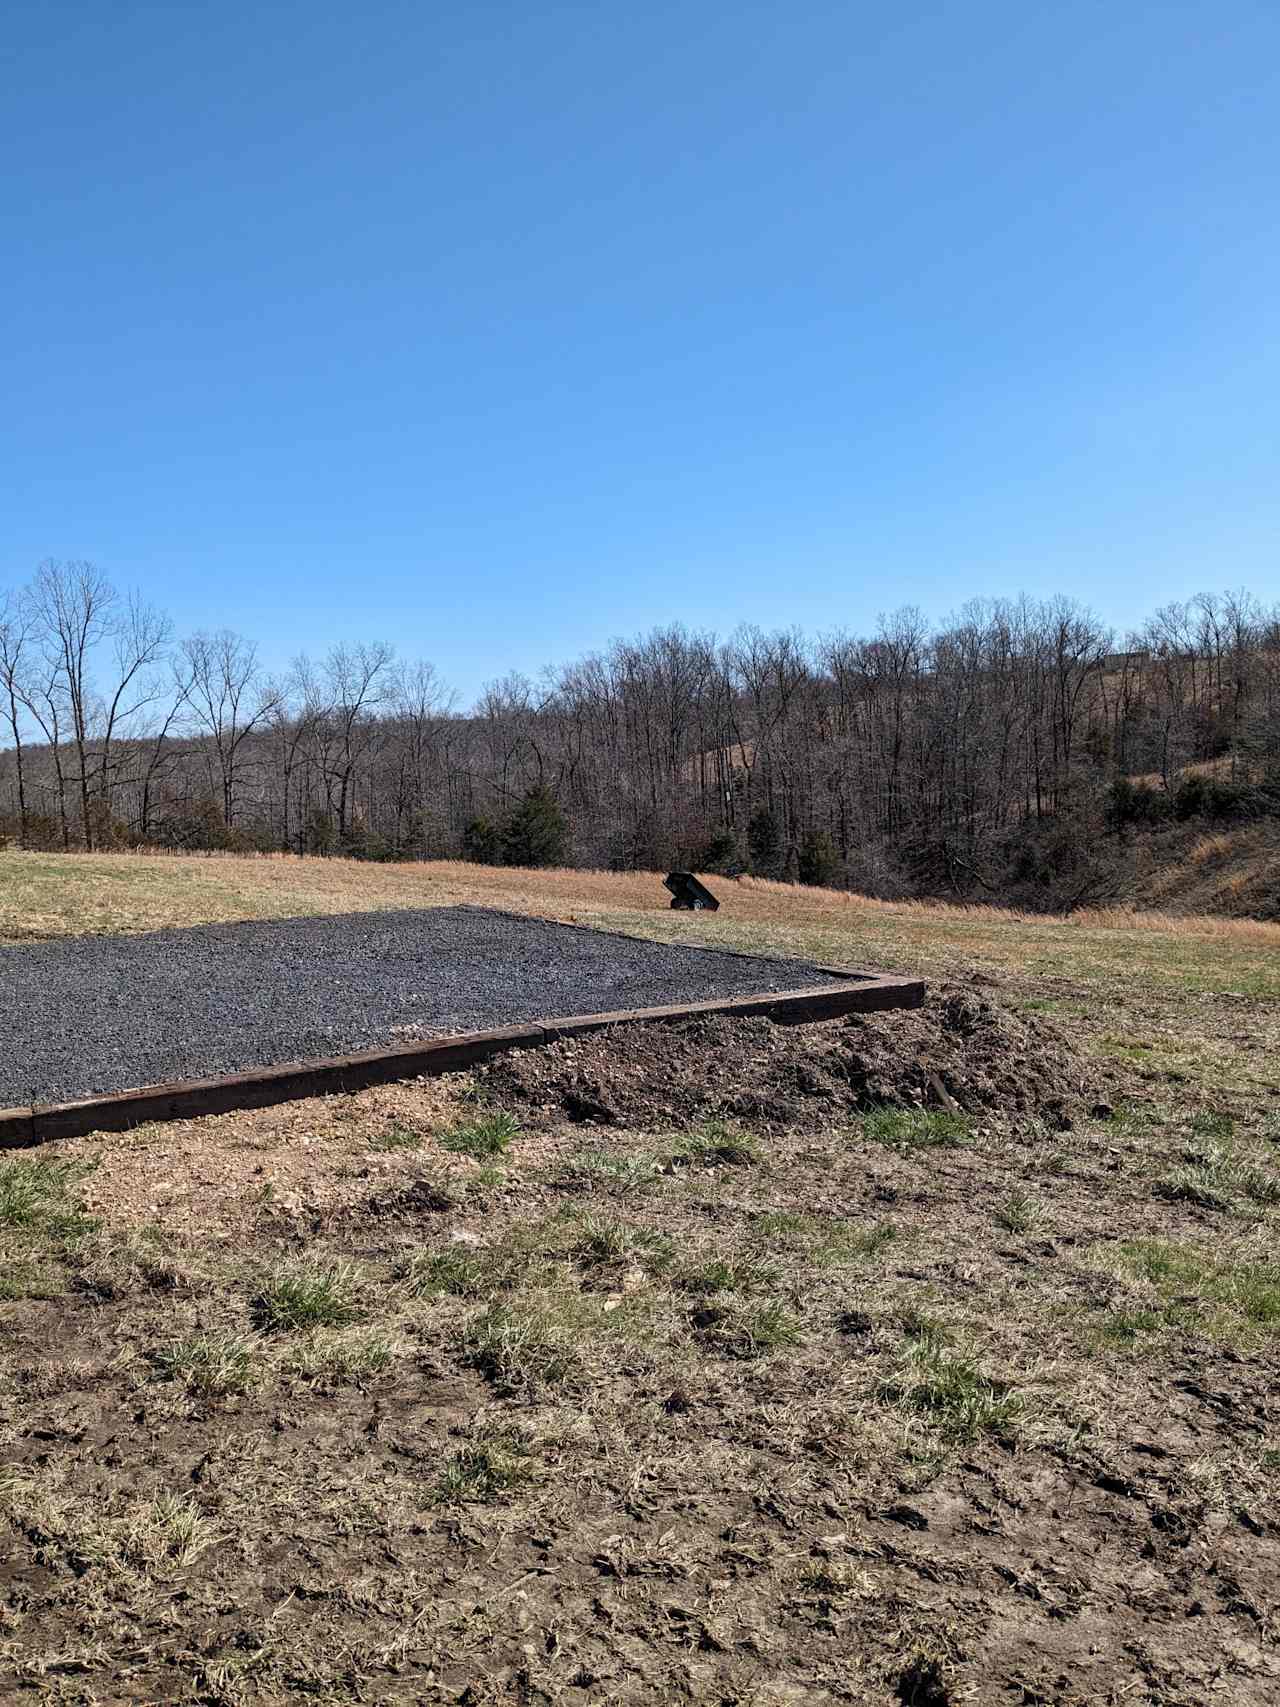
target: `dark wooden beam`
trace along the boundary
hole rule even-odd
[[[0,1109],[0,1148],[19,1148],[100,1131],[123,1130],[150,1122],[184,1119],[362,1089],[369,1085],[460,1070],[508,1050],[538,1047],[562,1038],[625,1024],[672,1021],[702,1015],[761,1016],[779,1023],[805,1023],[853,1013],[922,1006],[926,992],[923,981],[823,966],[833,982],[798,991],[548,1019],[535,1024],[429,1040],[331,1058],[260,1067],[218,1078],[158,1085],[54,1105]]]

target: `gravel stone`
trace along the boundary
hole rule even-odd
[[[72,938],[0,950],[0,1106],[46,1103],[320,1057],[575,1014],[787,991],[830,981],[812,964],[667,945],[472,906],[311,917],[165,930],[134,936]]]

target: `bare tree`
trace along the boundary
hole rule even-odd
[[[16,788],[19,814],[19,845],[27,846],[29,828],[24,765],[23,728],[19,708],[25,705],[24,673],[30,660],[33,622],[28,602],[11,592],[6,592],[0,603],[0,693],[15,755]]]
[[[262,677],[256,645],[226,628],[211,634],[200,632],[183,641],[180,649],[186,701],[197,729],[205,738],[217,772],[217,791],[224,824],[231,829],[236,821],[238,784],[247,747],[254,732],[264,727],[279,707],[280,689]]]
[[[38,720],[56,749],[62,729],[68,733],[74,750],[82,836],[86,850],[94,847],[99,827],[109,827],[113,783],[112,750],[114,741],[155,698],[157,690],[146,674],[162,655],[170,634],[169,619],[133,597],[125,602],[103,573],[90,563],[45,561],[38,569],[30,594],[32,613],[45,664],[38,696],[46,714]],[[109,647],[108,679],[101,693],[94,680],[94,666]]]

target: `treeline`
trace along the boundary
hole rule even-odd
[[[1111,849],[1139,827],[1195,817],[1238,818],[1280,812],[1280,613],[1239,592],[1164,607],[1123,638],[1071,600],[974,601],[936,627],[910,608],[883,619],[870,636],[741,630],[726,640],[669,626],[550,671],[538,682],[507,675],[461,712],[430,663],[399,658],[385,642],[352,639],[275,677],[262,668],[254,641],[226,630],[177,638],[168,619],[85,563],[47,563],[0,602],[0,832],[23,846],[96,849],[136,845],[336,853],[389,860],[464,856],[502,862],[743,870],[888,894],[1001,892],[1027,902],[1067,907],[1106,893]]]

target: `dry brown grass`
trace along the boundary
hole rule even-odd
[[[649,913],[670,910],[661,872],[560,868],[535,871],[448,861],[379,865],[361,861],[280,854],[183,856],[148,852],[52,855],[0,853],[0,940],[17,941],[71,934],[147,930],[169,925],[383,908],[437,906],[473,902],[560,915],[589,906]],[[884,901],[846,891],[811,888],[749,876],[710,880],[737,915],[761,922],[868,917],[934,920],[943,924],[1031,925],[1046,928],[1135,930],[1267,941],[1280,947],[1280,924],[1203,915],[1181,915],[1123,905],[1080,909],[1068,915],[1034,913],[990,904],[918,900]],[[1188,856],[1201,865],[1232,854],[1240,837],[1228,833],[1202,837]]]
[[[1072,969],[1205,982],[1205,987],[1254,987],[1280,946],[1280,923],[1118,908],[1084,910],[1065,917],[1028,914],[994,906],[915,901],[891,902],[749,878],[714,880],[724,904],[719,915],[671,914],[660,873],[495,868],[445,861],[400,866],[293,856],[55,855],[0,852],[0,941],[19,942],[73,934],[102,934],[255,918],[470,903],[621,929],[636,934],[831,957],[873,965],[923,969],[958,950],[988,966],[1023,967],[1059,958]],[[1222,955],[1227,944],[1239,949],[1239,959]]]
[[[0,1539],[11,1589],[0,1615],[0,1696],[80,1707],[110,1701],[495,1703],[511,1694],[561,1707],[583,1700],[813,1702],[1116,1700],[1217,1698],[1263,1707],[1280,1687],[1274,1611],[1280,1447],[1274,1415],[1280,1313],[1275,1247],[1280,1035],[1275,929],[1118,912],[1047,921],[984,908],[889,904],[765,883],[726,884],[720,915],[671,914],[656,874],[529,873],[456,865],[390,868],[326,861],[0,855],[3,927],[12,938],[389,906],[478,902],[648,934],[973,975],[994,1001],[1044,1014],[1117,1072],[1115,1111],[1061,1131],[997,1108],[952,1145],[891,1143],[873,1114],[759,1128],[744,1164],[663,1117],[589,1129],[504,1094],[498,1075],[461,1076],[48,1146],[71,1169],[0,1197],[0,1433]],[[301,1268],[352,1277],[358,1322],[264,1327],[260,1301]],[[504,1153],[483,1162],[456,1150],[458,1120],[509,1109],[518,1130]],[[784,1034],[806,1064],[830,1030]]]

